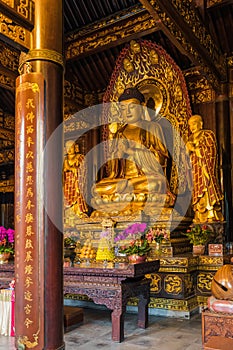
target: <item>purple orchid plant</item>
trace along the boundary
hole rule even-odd
[[[129,238],[131,238],[128,245],[122,246],[120,246],[119,252],[127,255],[131,255],[135,254],[141,256],[147,254],[151,249],[145,235],[146,234],[147,224],[145,223],[135,223],[130,225],[127,228],[121,232],[114,238],[114,242],[117,243],[121,241],[123,241]]]
[[[14,241],[15,231],[12,229],[11,228],[7,229],[5,227],[1,226],[0,229],[0,253],[9,253],[13,254],[14,252]]]

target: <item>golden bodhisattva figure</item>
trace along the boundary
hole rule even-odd
[[[85,168],[81,166],[84,159],[84,156],[80,153],[78,144],[71,140],[70,140],[65,143],[67,155],[65,157],[63,167],[63,182],[64,196],[65,208],[71,208],[77,216],[82,217],[87,215],[85,214],[88,210],[86,203],[83,197],[85,174]]]
[[[187,147],[191,155],[193,179],[193,191],[192,204],[195,215],[193,221],[198,223],[203,222],[223,221],[224,219],[221,210],[221,201],[223,197],[218,181],[217,170],[217,149],[216,138],[213,131],[203,129],[203,123],[201,115],[193,115],[188,122],[191,133],[192,133],[187,143]]]
[[[144,97],[137,88],[127,88],[119,98],[120,109],[123,120],[122,124],[113,123],[109,128],[113,135],[111,151],[111,160],[109,163],[110,171],[110,175],[96,183],[92,191],[94,197],[104,197],[113,198],[120,194],[126,194],[133,195],[139,201],[140,196],[156,193],[165,194],[169,193],[170,195],[168,182],[165,176],[168,154],[161,127],[158,123],[144,120],[144,114],[143,109]]]

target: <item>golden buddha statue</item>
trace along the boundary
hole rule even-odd
[[[108,177],[102,179],[93,186],[92,193],[94,198],[103,198],[114,201],[117,197],[121,202],[123,197],[133,198],[138,202],[144,202],[147,195],[157,193],[166,195],[168,193],[171,195],[166,177],[166,169],[168,153],[161,127],[158,123],[149,121],[144,119],[144,113],[143,109],[144,97],[138,89],[134,88],[127,88],[118,99],[123,120],[122,124],[116,123],[110,124],[109,128],[113,135],[112,140],[112,148],[111,160],[109,163],[110,173]],[[137,205],[138,210],[141,205]]]
[[[84,156],[80,153],[79,146],[72,140],[68,140],[65,145],[67,154],[65,157],[63,165],[63,183],[65,208],[71,208],[77,216],[81,217],[85,216],[88,209],[83,197],[85,174],[85,168],[81,166],[84,159]]]
[[[188,122],[191,133],[192,133],[186,145],[191,155],[193,179],[193,189],[192,204],[195,215],[193,221],[197,223],[204,222],[223,221],[224,219],[221,210],[221,201],[223,197],[218,181],[217,170],[217,149],[216,138],[213,131],[203,129],[203,123],[201,115],[193,115]]]

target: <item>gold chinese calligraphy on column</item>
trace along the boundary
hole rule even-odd
[[[18,294],[18,305],[16,300],[16,317],[19,317],[20,322],[17,322],[16,336],[19,343],[26,345],[27,348],[43,348],[43,344],[39,344],[38,335],[42,331],[43,323],[41,322],[43,309],[44,298],[43,293],[43,264],[40,260],[40,255],[43,249],[43,212],[38,198],[42,190],[41,186],[43,174],[39,174],[42,159],[43,151],[42,133],[39,121],[43,118],[44,94],[44,79],[42,74],[38,73],[28,73],[17,78],[16,85],[16,148],[15,167],[16,177],[15,186],[16,190],[15,195],[15,210],[16,246],[15,266],[16,276],[16,294],[18,289],[21,291]],[[20,311],[18,308],[20,303]],[[17,314],[21,311],[20,315]]]

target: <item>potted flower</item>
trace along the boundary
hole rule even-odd
[[[151,257],[158,257],[161,253],[160,245],[161,243],[169,240],[170,236],[170,232],[164,228],[155,227],[151,227],[147,232],[146,237],[152,249],[150,255],[151,253]]]
[[[121,245],[119,248],[119,253],[122,253],[127,255],[130,262],[135,263],[143,261],[145,261],[147,253],[151,250],[149,249],[151,249],[148,241],[146,237],[146,231],[147,225],[144,223],[135,223],[130,225],[125,229],[125,230],[120,233],[114,238],[114,242],[117,243],[121,241],[124,241],[129,240],[128,244]]]
[[[159,244],[163,242],[161,241],[167,241],[169,238],[169,230],[162,228],[153,227],[149,229],[146,235],[146,237],[149,243],[151,243],[155,242]]]
[[[0,227],[0,262],[1,264],[7,262],[11,254],[14,254],[14,230],[9,228],[10,229],[6,229],[5,227]]]
[[[189,238],[191,244],[193,244],[193,252],[195,255],[199,255],[204,254],[205,248],[206,243],[212,238],[213,232],[213,231],[210,225],[195,224],[190,227],[184,234]]]

